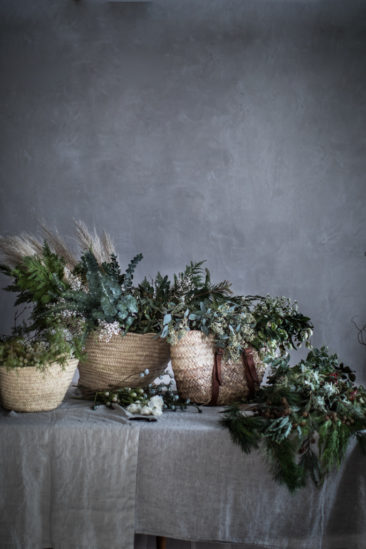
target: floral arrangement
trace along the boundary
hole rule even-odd
[[[229,281],[212,284],[209,270],[203,268],[203,262],[189,263],[183,272],[174,275],[173,281],[159,273],[154,280],[145,279],[139,284],[134,286],[133,281],[135,269],[143,257],[140,253],[132,259],[123,273],[110,236],[105,233],[100,237],[96,233],[92,234],[80,220],[77,224],[77,235],[82,253],[80,261],[75,258],[59,235],[44,227],[43,231],[46,239],[44,243],[29,235],[1,238],[0,248],[8,263],[0,267],[3,272],[15,280],[7,289],[18,293],[17,305],[28,302],[33,308],[31,330],[41,330],[51,326],[62,325],[76,338],[75,345],[82,335],[98,329],[100,338],[108,342],[114,334],[139,333],[157,333],[169,343],[174,343],[188,330],[201,330],[204,334],[213,336],[217,347],[224,349],[227,359],[237,360],[244,348],[250,345],[256,348],[262,357],[282,353],[307,341],[311,335],[312,325],[310,319],[298,312],[297,305],[286,298],[251,296],[232,296]]]
[[[325,347],[310,351],[306,359],[291,368],[289,364],[289,356],[278,358],[272,362],[272,374],[267,385],[263,386],[255,396],[255,401],[247,404],[232,406],[226,410],[223,423],[230,431],[233,440],[247,453],[264,444],[275,478],[286,485],[292,491],[305,485],[309,475],[317,486],[322,483],[326,475],[339,466],[344,456],[350,439],[355,436],[366,451],[366,393],[363,387],[354,385],[355,376],[351,370],[339,362],[336,354],[330,355]]]
[[[166,338],[168,342],[174,344],[189,330],[199,330],[205,334],[213,336],[217,347],[224,349],[226,358],[236,361],[247,346],[254,346],[262,357],[276,355],[278,351],[284,355],[288,349],[299,347],[303,342],[309,343],[313,327],[310,319],[299,312],[297,304],[284,297],[238,296],[231,296],[230,284],[226,281],[216,285],[211,284],[209,270],[202,270],[202,263],[192,264],[176,277],[169,303],[163,319],[164,326],[161,337]]]
[[[309,476],[318,486],[341,463],[351,438],[356,437],[362,447],[366,447],[366,390],[361,386],[356,386],[354,373],[324,348],[311,350],[305,360],[293,367],[289,366],[289,351],[304,344],[311,348],[310,340],[313,327],[310,319],[299,311],[296,303],[285,297],[257,296],[234,296],[229,281],[212,284],[210,273],[201,262],[188,264],[184,271],[173,276],[173,280],[158,273],[155,279],[144,278],[140,284],[134,284],[134,271],[144,256],[137,254],[123,272],[109,234],[91,233],[80,220],[76,224],[80,260],[73,254],[60,236],[43,226],[43,240],[25,233],[18,236],[0,237],[0,254],[3,260],[0,271],[13,279],[7,290],[17,293],[16,305],[30,307],[28,322],[14,329],[12,336],[0,338],[0,363],[10,368],[34,366],[43,371],[51,362],[65,364],[71,356],[81,357],[86,334],[97,331],[100,340],[107,342],[115,335],[154,333],[174,345],[187,331],[198,330],[213,339],[217,348],[222,349],[226,361],[236,361],[248,347],[253,347],[272,369],[268,384],[260,388],[249,403],[239,403],[226,409],[222,422],[230,431],[232,438],[246,452],[264,446],[276,479],[288,486],[291,491],[304,486]],[[185,409],[190,402],[180,399],[171,376],[166,384],[162,379],[139,389],[125,387],[93,392],[94,405],[122,406],[134,414],[158,416],[165,410]],[[360,342],[364,343],[364,327],[358,330]],[[146,369],[141,378],[150,373]]]

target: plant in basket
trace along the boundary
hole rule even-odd
[[[256,296],[231,296],[229,283],[225,281],[219,284],[212,285],[208,270],[203,271],[202,263],[188,265],[184,272],[175,276],[171,299],[173,303],[170,309],[166,311],[162,335],[171,345],[171,357],[178,388],[183,397],[202,404],[226,404],[253,394],[258,387],[264,374],[265,366],[262,361],[265,356],[284,353],[289,349],[298,346],[310,337],[312,328],[311,320],[298,312],[296,303],[292,303],[286,298],[276,298]]]
[[[79,384],[87,390],[100,390],[113,387],[138,387],[158,377],[165,369],[169,360],[169,346],[158,337],[161,325],[158,303],[166,280],[159,274],[154,285],[145,280],[137,287],[133,287],[133,278],[136,267],[142,258],[142,254],[135,255],[123,273],[116,257],[113,253],[108,261],[98,262],[92,250],[86,250],[73,273],[81,278],[82,284],[80,288],[67,290],[62,296],[63,300],[59,307],[84,318],[88,334],[85,349],[87,357],[79,364],[80,378]],[[140,372],[149,368],[149,375],[143,380],[140,376]]]
[[[59,327],[53,330],[45,331],[30,335],[27,330],[15,329],[12,336],[4,336],[0,338],[0,392],[2,405],[7,409],[24,412],[30,412],[51,410],[57,407],[62,401],[71,382],[77,366],[78,360],[75,356],[74,344],[66,339],[64,330]]]
[[[84,318],[64,309],[60,310],[59,305],[62,301],[64,293],[81,283],[78,279],[72,275],[65,258],[52,251],[49,245],[46,241],[32,250],[26,247],[27,252],[33,255],[19,255],[14,262],[9,260],[0,266],[0,271],[12,278],[12,283],[4,289],[18,294],[15,303],[16,307],[24,305],[23,313],[28,310],[27,322],[22,329],[24,333],[35,333],[42,336],[43,332],[49,333],[54,330],[64,333],[65,338],[70,341],[77,356],[81,356],[83,338],[85,330]]]
[[[65,274],[71,270],[66,266],[76,262],[65,251],[63,258],[52,250],[47,242],[42,243],[27,234],[16,237],[1,237],[0,246],[3,262],[0,268],[3,273],[12,278],[12,282],[6,289],[17,294],[15,306],[26,306],[21,313],[28,309],[28,318],[21,328],[14,327],[13,336],[3,336],[0,342],[0,353],[1,399],[4,407],[20,411],[39,411],[52,409],[58,406],[64,397],[73,377],[81,353],[84,328],[83,319],[69,313],[57,311],[55,307],[66,290],[71,287],[73,281]],[[16,318],[20,316],[17,311]]]
[[[75,346],[82,334],[86,356],[80,364],[80,384],[89,389],[103,389],[111,386],[138,385],[142,383],[139,373],[149,367],[151,380],[165,369],[169,359],[169,346],[157,337],[160,329],[157,304],[153,302],[161,295],[164,280],[159,276],[153,290],[152,297],[147,280],[134,289],[133,284],[134,269],[142,258],[141,253],[133,259],[123,274],[118,262],[113,244],[108,234],[104,233],[99,237],[95,230],[93,235],[81,221],[76,221],[78,242],[83,253],[79,261],[75,258],[59,235],[43,227],[45,242],[40,242],[37,238],[27,234],[13,237],[1,237],[0,250],[5,260],[1,270],[15,281],[7,289],[18,293],[17,304],[27,303],[32,305],[32,310],[30,330],[41,330],[60,325],[68,327],[70,333],[76,334]]]

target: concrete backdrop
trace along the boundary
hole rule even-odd
[[[137,275],[177,272],[190,260],[206,259],[215,280],[230,278],[236,292],[285,295],[298,300],[303,312],[311,316],[315,325],[314,344],[326,344],[365,377],[365,348],[358,344],[352,317],[362,324],[366,322],[365,259],[366,77],[366,12],[364,0],[157,0],[150,2],[106,2],[94,0],[0,0],[1,56],[1,137],[1,205],[0,234],[37,231],[38,219],[59,230],[72,242],[74,217],[112,233],[123,265],[138,251],[145,255]],[[1,332],[9,332],[13,316],[11,295],[1,292]]]

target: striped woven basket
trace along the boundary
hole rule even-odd
[[[206,405],[226,405],[250,396],[260,384],[263,378],[266,367],[259,359],[257,352],[252,348],[246,349],[240,362],[223,362],[222,357],[222,351],[216,349],[213,337],[207,337],[202,332],[194,330],[186,333],[177,344],[171,346],[171,361],[178,392],[182,398],[189,399],[194,403]]]
[[[101,390],[113,387],[138,387],[145,386],[161,374],[166,368],[170,358],[169,345],[161,339],[157,339],[156,334],[151,333],[145,334],[139,334],[129,333],[124,336],[114,334],[109,342],[100,341],[97,332],[88,337],[85,348],[87,359],[79,363],[80,376],[79,381],[81,388],[92,390]],[[143,377],[139,376],[145,369],[149,369],[149,374]]]
[[[2,406],[7,409],[22,412],[37,412],[53,410],[61,404],[70,385],[78,363],[77,359],[70,359],[63,368],[57,363],[50,364],[44,372],[34,367],[23,367],[8,369],[4,366],[0,366],[0,393]]]

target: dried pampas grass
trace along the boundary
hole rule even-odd
[[[24,232],[19,235],[4,236],[0,236],[0,263],[10,268],[16,267],[23,261],[24,257],[36,255],[41,255],[44,243],[46,241],[52,252],[64,259],[66,268],[72,272],[78,262],[78,260],[60,235],[57,230],[53,231],[44,224],[41,224],[43,238],[41,241],[36,237]],[[84,222],[80,220],[75,220],[78,244],[83,252],[90,249],[94,254],[98,263],[109,262],[112,254],[116,255],[116,251],[110,235],[104,231],[99,237],[95,228],[92,234]]]
[[[34,236],[27,233],[21,233],[20,235],[0,236],[0,262],[10,268],[14,268],[20,264],[25,257],[37,255],[38,256],[42,255],[44,242],[47,242],[51,251],[64,259],[66,267],[72,272],[78,261],[69,249],[57,231],[53,232],[45,226],[41,225],[42,231],[44,238],[41,240]]]
[[[71,271],[73,270],[78,262],[77,258],[74,255],[67,246],[63,238],[59,234],[57,230],[53,232],[43,224],[41,226],[44,237],[44,239],[47,243],[52,251],[64,259],[66,267]]]
[[[0,236],[0,254],[1,262],[9,268],[13,268],[20,264],[24,257],[42,254],[43,243],[35,237],[27,233],[21,233],[20,235],[4,236]]]
[[[116,255],[116,251],[110,235],[103,231],[101,237],[97,234],[96,229],[91,233],[85,223],[80,220],[75,220],[75,223],[78,241],[83,251],[90,250],[92,251],[98,263],[109,262],[112,254]]]

